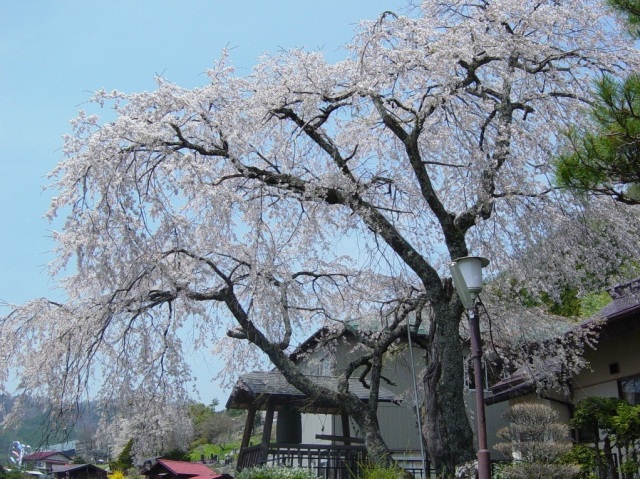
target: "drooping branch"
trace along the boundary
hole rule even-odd
[[[339,149],[327,135],[321,130],[320,125],[313,125],[309,122],[305,121],[296,114],[292,109],[285,107],[274,110],[274,114],[291,120],[300,128],[318,145],[330,156],[341,171],[355,186],[358,183],[349,168],[346,160],[339,151]],[[324,114],[328,117],[329,113],[336,110],[337,106],[335,108],[325,110]]]

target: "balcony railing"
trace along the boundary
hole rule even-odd
[[[287,467],[296,467],[312,469],[319,479],[351,479],[357,473],[359,467],[366,461],[366,448],[363,444],[351,445],[308,444],[271,444],[268,449],[266,460],[261,460],[261,445],[248,447],[241,450],[238,458],[237,467],[238,471],[248,467],[281,465]],[[415,478],[425,479],[425,471],[420,456],[411,456],[401,451],[391,451],[394,458],[398,464]],[[433,472],[427,462],[426,478],[432,477]]]
[[[261,446],[259,445],[242,449],[238,458],[237,469],[241,470],[248,467],[277,465],[289,467],[295,467],[312,469],[322,479],[350,479],[352,475],[357,473],[359,465],[363,464],[366,458],[366,449],[364,445],[284,444],[273,444],[268,447],[266,459],[261,459]]]

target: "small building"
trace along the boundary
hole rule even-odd
[[[595,349],[589,348],[585,349],[584,356],[590,366],[569,378],[566,391],[547,390],[538,396],[535,379],[521,371],[492,386],[493,395],[486,399],[489,404],[499,402],[511,405],[527,402],[543,403],[555,409],[561,421],[569,425],[577,403],[589,397],[625,399],[630,405],[640,406],[640,277],[632,281],[612,287],[608,291],[613,301],[593,317],[581,323],[581,327],[598,326],[598,339]],[[610,449],[612,462],[618,469],[623,463],[627,469],[635,465],[635,461],[627,461],[629,448],[620,448],[614,443]],[[587,431],[573,430],[573,439],[578,442],[584,442],[590,446],[597,440],[602,452],[604,448],[604,433],[599,436]],[[549,371],[560,373],[562,364],[549,364]],[[612,477],[624,477],[620,471],[609,471]],[[636,465],[635,471],[630,476],[637,477],[638,469]]]
[[[545,401],[557,409],[561,417],[568,422],[575,403],[589,396],[622,398],[634,405],[640,404],[640,324],[640,278],[608,289],[612,301],[593,317],[581,323],[582,327],[599,323],[598,340],[595,349],[587,348],[584,352],[584,357],[590,366],[572,377],[566,394],[555,391],[546,391],[546,397],[537,397],[535,379],[521,370],[491,387],[493,395],[487,398],[487,404],[502,402],[516,403],[526,401]],[[560,372],[560,364],[548,366]]]
[[[148,464],[141,474],[147,476],[148,479],[234,479],[229,474],[216,472],[204,464],[193,462],[180,461],[158,458],[152,463]]]
[[[61,466],[53,465],[52,472],[54,479],[107,479],[107,471],[92,464],[70,464]]]
[[[310,398],[289,384],[281,373],[276,371],[266,372],[255,371],[240,376],[226,405],[227,409],[247,409],[248,413],[237,464],[237,470],[262,465],[283,465],[315,469],[319,476],[337,478],[350,477],[366,459],[366,450],[363,439],[351,433],[353,429],[348,414],[330,404],[326,404],[319,398]],[[257,411],[266,411],[261,443],[254,446],[249,444]],[[309,415],[329,417],[328,430],[313,428],[314,438],[307,438],[305,429]],[[334,391],[338,389],[338,377],[307,375],[310,380]],[[350,378],[350,391],[364,402],[368,402],[369,392],[356,378]],[[394,403],[397,399],[395,394],[380,386],[379,403]],[[276,427],[276,443],[271,442],[272,428],[275,421]]]
[[[59,451],[42,451],[30,454],[23,457],[23,464],[29,469],[37,470],[47,474],[51,473],[54,466],[60,466],[69,464],[71,461],[71,457]]]

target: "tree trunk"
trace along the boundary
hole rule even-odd
[[[354,395],[349,394],[342,396],[341,405],[343,409],[355,422],[358,426],[362,434],[367,451],[367,459],[372,462],[385,466],[391,465],[392,460],[392,456],[383,438],[381,433],[377,415],[377,404],[368,403],[364,403]]]
[[[375,424],[371,424],[371,419],[367,420],[368,426],[364,430],[364,438],[369,460],[376,463],[384,465],[389,465],[391,461],[391,455],[389,450],[381,435],[377,419],[377,416],[375,419]]]
[[[463,396],[463,385],[464,379],[462,346],[459,335],[459,319],[445,305],[434,309],[437,325],[430,349],[426,354],[426,372],[423,379],[425,390],[425,401],[423,429],[429,458],[439,476],[448,477],[453,475],[456,465],[473,460],[475,456],[473,446],[473,435],[465,407]]]
[[[593,433],[595,438],[596,438],[594,442],[595,446],[595,460],[599,479],[607,479],[607,466],[603,463],[602,458],[601,452],[599,444],[600,432],[598,427],[596,426]]]
[[[617,476],[617,471],[614,457],[611,445],[611,440],[608,434],[604,437],[603,445],[603,449],[606,460],[607,466],[607,479],[616,479],[618,475]]]

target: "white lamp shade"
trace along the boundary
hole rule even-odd
[[[478,294],[482,291],[482,268],[488,265],[489,261],[487,258],[475,256],[461,257],[455,260],[464,279],[469,292],[473,294],[474,296]]]

